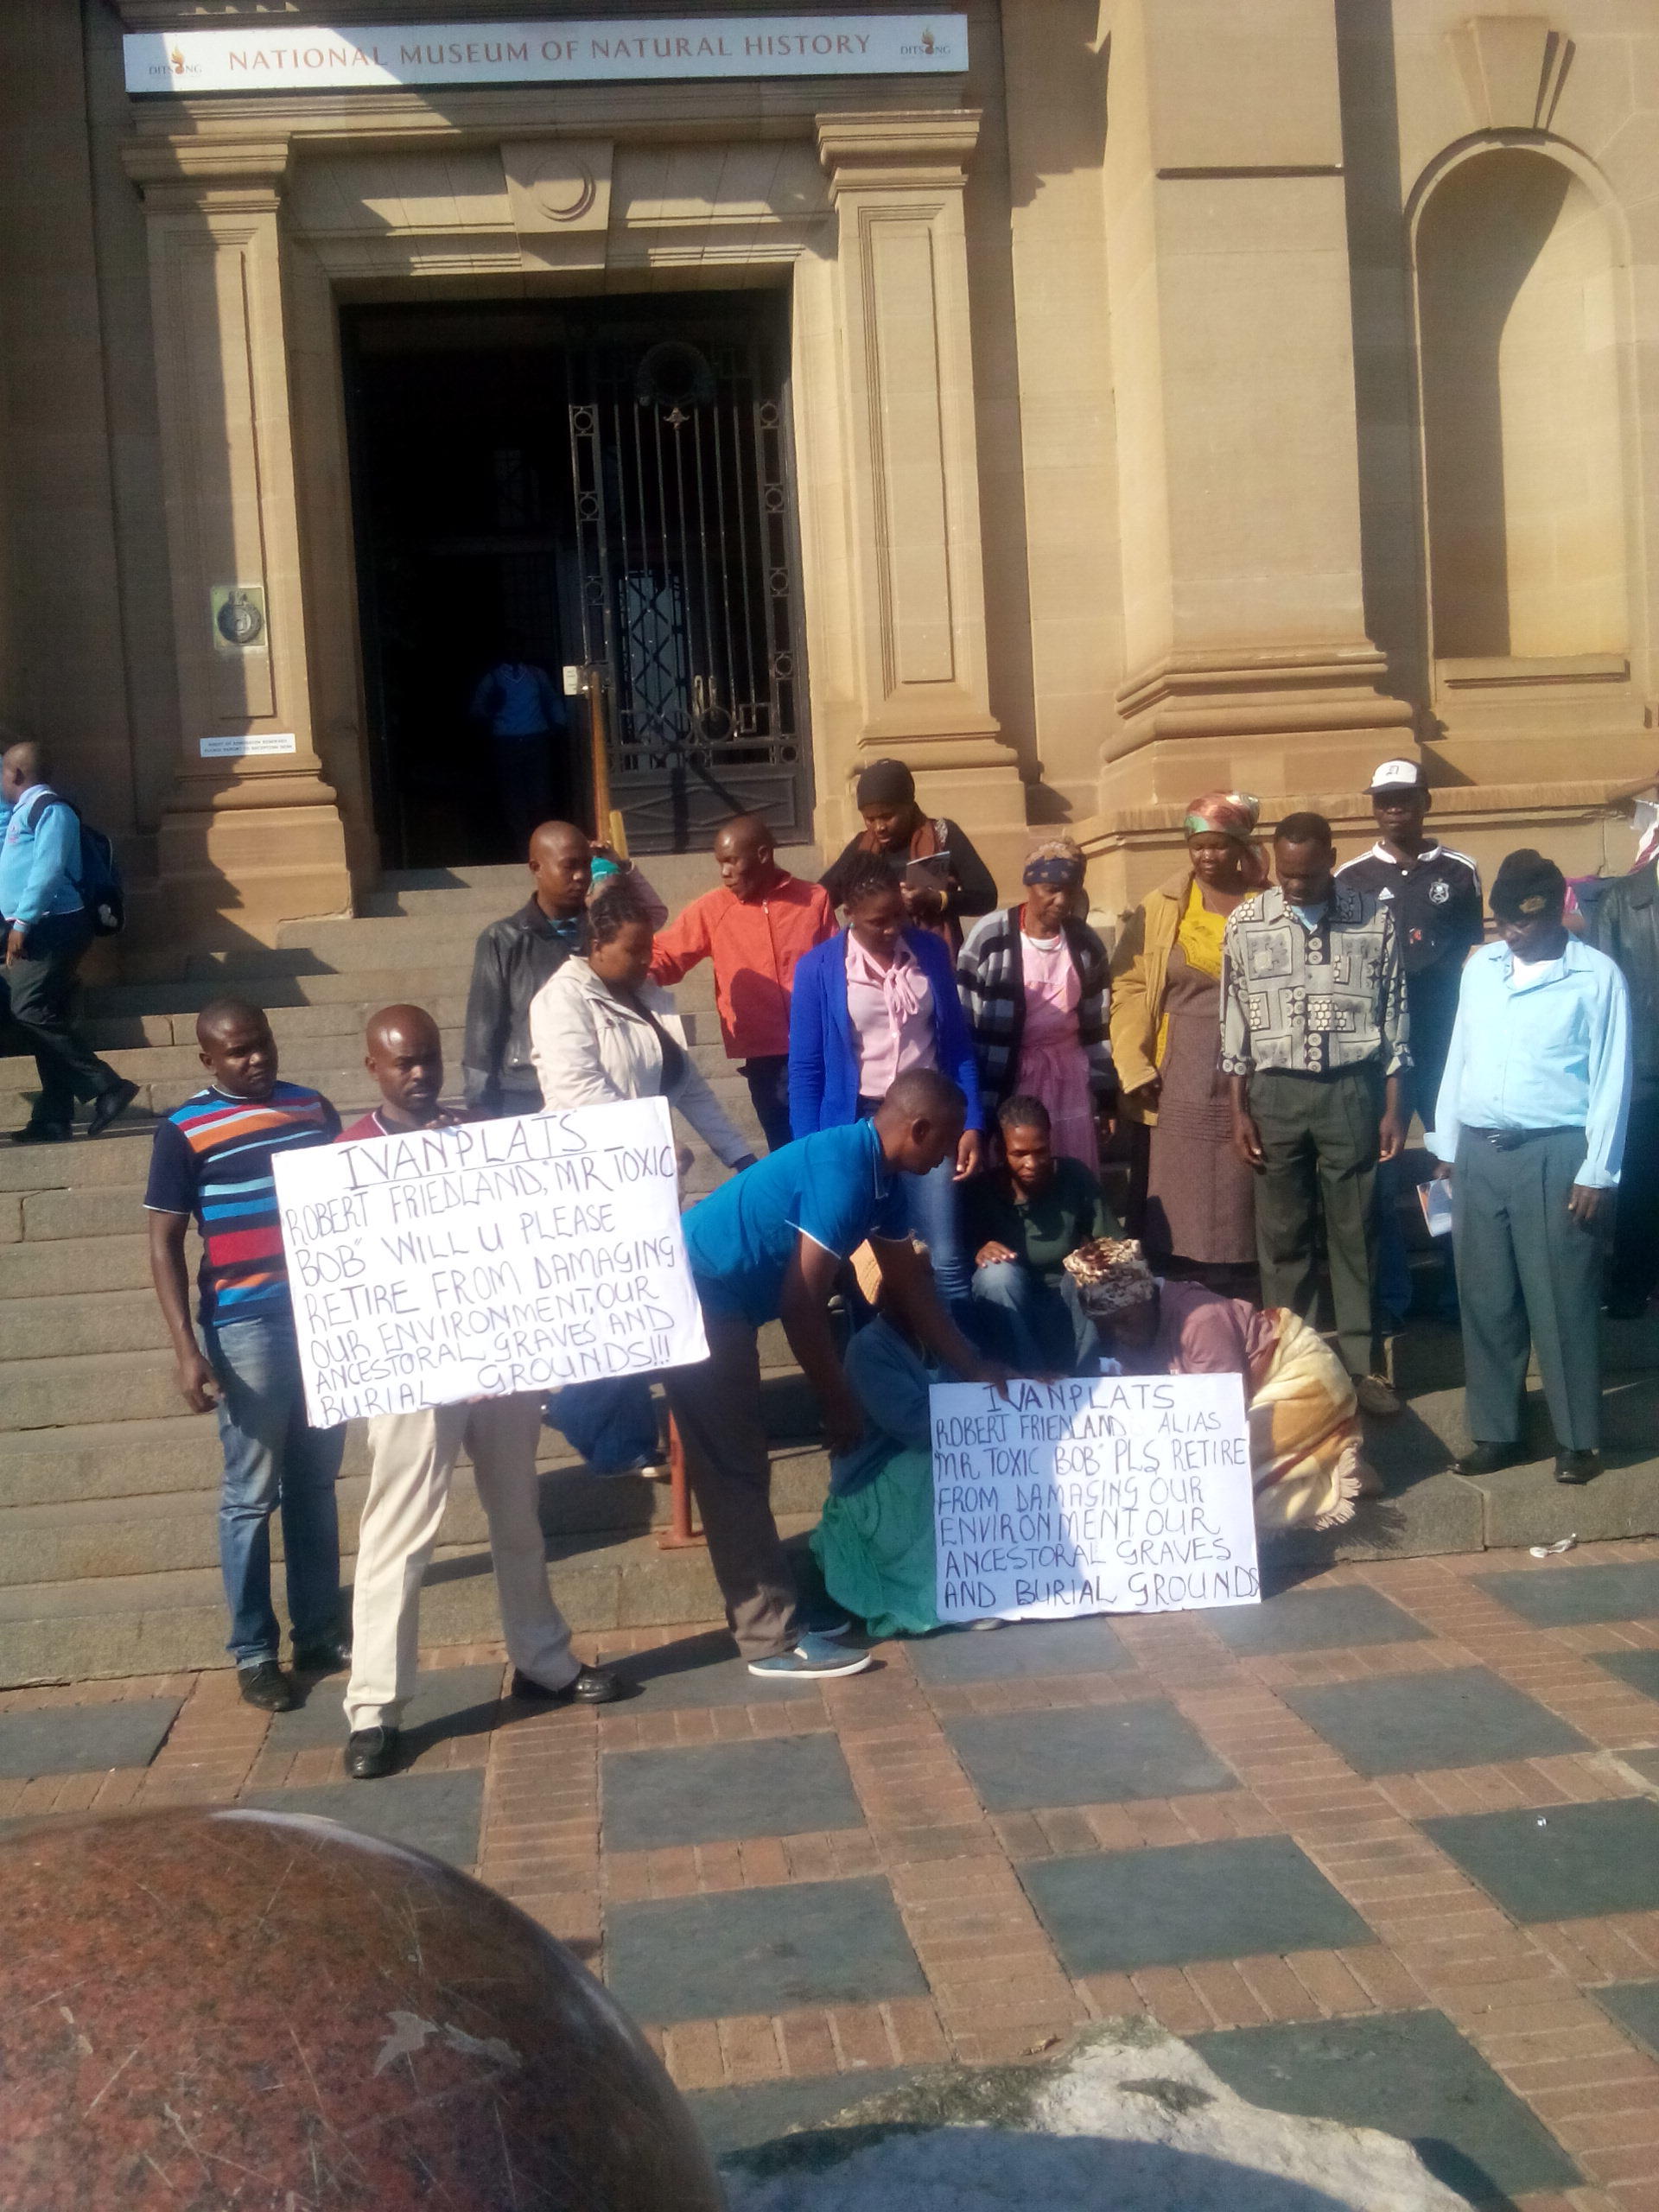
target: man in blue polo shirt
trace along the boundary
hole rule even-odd
[[[901,1174],[925,1175],[956,1149],[966,1113],[961,1091],[936,1071],[914,1069],[899,1077],[871,1119],[824,1130],[783,1147],[730,1180],[686,1213],[683,1227],[711,1352],[704,1363],[672,1370],[664,1377],[732,1631],[752,1674],[808,1679],[859,1672],[870,1657],[798,1628],[794,1581],[771,1508],[769,1445],[761,1414],[757,1330],[777,1318],[820,1404],[830,1452],[852,1449],[862,1428],[862,1414],[841,1364],[825,1309],[839,1268],[864,1241],[871,1242],[887,1288],[921,1343],[966,1380],[1005,1382],[1012,1370],[981,1357],[957,1329],[937,1295],[927,1265],[910,1241]]]

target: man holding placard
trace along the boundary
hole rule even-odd
[[[389,1772],[396,1762],[399,1719],[416,1681],[421,1580],[435,1545],[462,1443],[471,1454],[478,1494],[486,1511],[505,1638],[514,1666],[512,1696],[602,1705],[622,1694],[614,1675],[581,1665],[571,1654],[569,1627],[550,1594],[539,1514],[536,1459],[542,1423],[542,1393],[534,1390],[377,1416],[369,1421],[370,1485],[361,1519],[353,1595],[353,1657],[344,1706],[349,1733],[345,1764],[353,1779],[374,1779]],[[411,1005],[383,1009],[367,1026],[365,1065],[381,1092],[382,1104],[343,1132],[342,1143],[443,1127],[465,1118],[441,1106],[444,1070],[440,1034],[429,1014]]]
[[[981,1357],[959,1332],[938,1298],[925,1262],[911,1243],[901,1175],[925,1175],[954,1152],[964,1126],[965,1102],[957,1087],[935,1070],[913,1069],[897,1079],[871,1118],[823,1130],[783,1147],[730,1180],[686,1213],[683,1225],[709,1347],[709,1358],[664,1376],[730,1626],[750,1672],[764,1677],[817,1678],[856,1673],[870,1664],[868,1652],[845,1650],[827,1636],[800,1632],[793,1579],[771,1507],[769,1444],[761,1415],[757,1330],[778,1319],[820,1404],[830,1451],[848,1452],[857,1441],[864,1423],[831,1335],[825,1306],[842,1264],[868,1239],[876,1255],[884,1287],[922,1344],[963,1376],[997,1386],[1007,1381],[1008,1370]]]

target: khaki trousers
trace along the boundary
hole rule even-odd
[[[353,1658],[344,1707],[349,1731],[397,1726],[416,1678],[421,1580],[435,1544],[462,1442],[472,1455],[476,1488],[487,1519],[505,1640],[514,1666],[549,1688],[563,1688],[580,1669],[569,1647],[570,1630],[550,1593],[538,1510],[536,1454],[541,1423],[540,1395],[524,1392],[507,1397],[378,1417],[368,1422],[372,1476],[360,1526],[353,1605]]]
[[[747,1661],[792,1649],[798,1636],[795,1584],[771,1506],[770,1445],[761,1414],[757,1331],[741,1319],[711,1313],[705,1308],[704,1323],[711,1356],[702,1363],[669,1370],[664,1377],[668,1400],[685,1449],[688,1478],[701,1513],[709,1557],[740,1653]]]

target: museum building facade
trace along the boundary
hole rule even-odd
[[[473,698],[503,651],[543,664],[564,700],[551,799],[580,817],[592,806],[594,738],[635,850],[696,849],[734,804],[764,805],[782,837],[842,839],[861,762],[903,757],[930,806],[962,822],[1010,887],[1033,826],[1066,824],[1090,850],[1092,902],[1109,916],[1167,871],[1185,798],[1219,784],[1325,810],[1358,837],[1369,769],[1385,754],[1421,754],[1446,839],[1486,857],[1535,842],[1584,871],[1629,852],[1605,803],[1659,763],[1654,581],[1659,512],[1659,14],[1649,0],[1555,0],[1473,11],[1459,0],[971,0],[963,13],[576,10],[508,1],[14,0],[0,15],[0,716],[53,744],[61,783],[121,842],[133,888],[135,970],[350,908],[389,869],[505,859]]]

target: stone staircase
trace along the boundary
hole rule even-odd
[[[213,995],[234,989],[268,1007],[286,1077],[321,1089],[346,1115],[373,1102],[360,1053],[364,1020],[378,1007],[400,999],[428,1006],[443,1029],[452,1090],[459,1090],[461,1030],[474,941],[482,925],[523,902],[525,873],[513,868],[416,872],[390,878],[358,917],[285,925],[279,944],[194,958],[175,980],[101,986],[86,994],[89,1026],[99,1049],[142,1090],[130,1120],[104,1138],[35,1149],[0,1145],[0,1685],[226,1665],[214,1513],[220,1459],[214,1421],[183,1411],[149,1274],[142,1193],[150,1146],[147,1116],[168,1111],[201,1084],[193,1029],[195,1013]],[[668,1516],[666,1485],[592,1476],[553,1430],[543,1432],[542,1514],[560,1601],[577,1627],[594,1629],[709,1618],[720,1607],[703,1550],[661,1550],[655,1537]],[[457,1484],[428,1580],[422,1627],[429,1643],[467,1643],[499,1634],[483,1517],[470,1483]],[[810,1403],[780,1332],[762,1340],[767,1421],[776,1440],[775,1499],[785,1529],[816,1519],[827,1474]],[[677,993],[693,1055],[731,1116],[761,1147],[746,1087],[721,1046],[706,966]],[[367,1472],[361,1424],[349,1433],[339,1498],[348,1576]],[[712,880],[706,855],[652,860],[646,873],[673,911]],[[0,1058],[0,1128],[26,1119],[35,1076],[30,1059]],[[725,1173],[687,1129],[696,1158],[689,1190],[709,1189]],[[815,851],[783,857],[817,874]]]
[[[195,958],[173,980],[103,986],[86,994],[97,1045],[143,1089],[131,1121],[99,1141],[19,1150],[0,1141],[0,1684],[155,1673],[226,1664],[213,1512],[221,1463],[213,1420],[183,1412],[149,1279],[142,1195],[150,1140],[142,1113],[166,1112],[200,1085],[193,1033],[195,1011],[213,995],[232,988],[268,1007],[288,1076],[322,1089],[345,1113],[372,1103],[360,1055],[363,1022],[376,1007],[401,999],[427,1005],[440,1020],[458,1090],[460,1033],[474,937],[482,925],[522,903],[526,877],[519,868],[416,873],[391,878],[359,917],[286,925],[280,944]],[[1419,1327],[1396,1341],[1395,1379],[1410,1402],[1403,1421],[1375,1429],[1370,1446],[1391,1494],[1334,1536],[1295,1540],[1294,1556],[1357,1558],[1659,1533],[1659,1322],[1605,1325],[1607,1473],[1586,1491],[1563,1491],[1552,1481],[1541,1405],[1531,1410],[1538,1461],[1477,1484],[1448,1471],[1463,1436],[1460,1353],[1455,1330]],[[664,1485],[594,1477],[550,1429],[541,1449],[542,1515],[561,1604],[587,1630],[709,1619],[721,1610],[704,1552],[658,1548],[668,1506]],[[482,1516],[469,1481],[457,1484],[428,1580],[422,1624],[430,1643],[493,1639],[499,1631]],[[817,1518],[827,1474],[812,1403],[776,1327],[762,1341],[779,1522],[796,1531]],[[760,1143],[745,1084],[722,1055],[706,966],[678,991],[691,1050],[733,1118]],[[360,1423],[350,1431],[340,1493],[347,1574],[367,1476]],[[706,857],[651,860],[649,877],[674,911],[710,881]],[[32,1061],[0,1058],[0,1130],[25,1119],[35,1078]],[[705,1191],[724,1173],[687,1130],[696,1156],[689,1190]],[[804,849],[785,862],[816,874],[817,854]]]

